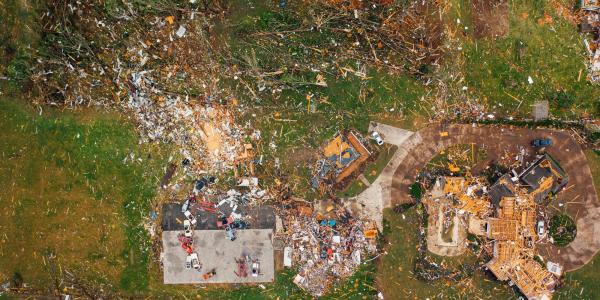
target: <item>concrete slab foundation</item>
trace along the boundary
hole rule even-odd
[[[164,284],[193,284],[216,283],[249,283],[272,282],[274,278],[274,265],[272,235],[273,229],[249,229],[236,231],[236,240],[232,241],[226,239],[224,230],[194,230],[194,242],[193,249],[198,255],[202,267],[200,271],[185,268],[185,262],[187,255],[181,247],[177,237],[180,231],[163,231],[163,254]],[[248,277],[240,278],[233,272],[238,270],[235,259],[247,255],[260,262],[260,275],[254,278],[251,273],[251,263],[248,263]],[[205,281],[201,276],[214,268],[217,274]]]

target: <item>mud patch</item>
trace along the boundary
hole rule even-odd
[[[474,31],[474,36],[478,39],[503,37],[507,35],[509,30],[509,23],[508,14],[509,16],[508,4],[505,0],[495,1],[472,0],[472,20]]]

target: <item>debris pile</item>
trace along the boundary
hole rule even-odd
[[[292,210],[295,214],[290,213],[286,220],[288,227],[283,238],[285,242],[288,255],[296,263],[300,265],[299,272],[294,279],[294,283],[312,295],[317,296],[323,295],[331,285],[335,279],[340,280],[348,277],[354,273],[366,255],[373,255],[377,252],[376,241],[377,231],[375,225],[370,222],[355,219],[347,212],[342,209],[335,209],[331,206],[328,213],[322,214],[314,211],[309,206],[300,206]]]
[[[260,139],[260,133],[248,132],[237,124],[231,111],[237,104],[237,99],[226,96],[226,92],[217,87],[219,70],[214,57],[209,54],[214,51],[204,31],[199,29],[198,20],[194,20],[194,11],[189,20],[181,19],[176,27],[174,16],[156,20],[151,24],[158,29],[146,37],[148,41],[133,45],[128,50],[129,64],[135,66],[130,69],[118,67],[119,72],[127,75],[124,86],[128,93],[128,101],[121,101],[122,106],[128,111],[132,112],[138,124],[142,142],[160,141],[165,142],[173,142],[179,146],[182,155],[191,161],[192,171],[200,173],[205,170],[218,171],[233,169],[237,159],[247,154],[247,148],[241,141]],[[174,62],[158,68],[153,68],[154,62],[166,56]]]
[[[213,183],[204,178],[197,180],[193,190],[186,199],[182,202],[182,211],[186,216],[191,215],[194,219],[200,215],[213,214],[217,216],[216,223],[216,227],[220,229],[244,229],[249,227],[252,222],[252,217],[247,214],[248,210],[261,204],[271,198],[267,191],[258,187],[258,180],[254,178],[252,186],[240,185],[240,190],[231,189],[226,192],[220,192],[208,187]]]
[[[365,146],[364,138],[357,133],[349,131],[347,132],[338,132],[330,142],[323,147],[322,158],[318,160],[315,168],[315,172],[311,181],[312,187],[323,191],[329,184],[339,184],[358,170],[369,157],[372,153]]]
[[[195,228],[206,229],[224,230],[223,238],[232,241],[236,240],[236,231],[250,228],[251,224],[255,223],[255,218],[260,217],[260,213],[249,214],[250,207],[255,207],[257,202],[270,199],[267,192],[258,187],[258,180],[249,180],[253,183],[252,187],[244,185],[240,188],[242,192],[232,189],[226,192],[218,192],[214,187],[215,177],[205,177],[195,181],[193,189],[181,204],[179,213],[179,207],[176,203],[176,213],[167,218],[174,218],[174,220],[163,221],[163,228],[165,223],[179,223],[178,228],[182,230],[178,235],[178,240],[187,255],[185,263],[185,269],[195,269],[199,271],[202,269],[201,256],[194,251],[194,232]],[[208,278],[214,275],[215,270],[210,270],[204,275]],[[163,211],[171,210],[172,204],[165,204]],[[258,263],[256,260],[251,263]]]
[[[115,5],[114,10],[107,14],[101,13],[92,3],[82,2],[51,1],[48,5],[48,12],[42,15],[44,30],[50,33],[47,38],[52,55],[49,59],[41,56],[33,73],[32,79],[44,101],[54,105],[76,106],[81,105],[97,105],[123,108],[138,124],[142,142],[173,142],[179,146],[184,157],[192,160],[192,169],[197,174],[205,170],[217,170],[232,169],[236,160],[244,151],[243,140],[248,136],[243,129],[236,125],[232,112],[238,101],[229,95],[227,91],[219,87],[219,81],[223,72],[217,62],[220,53],[210,39],[212,25],[226,7],[218,0],[202,6],[191,3],[168,3],[142,5],[127,3]]]
[[[242,142],[245,138],[258,138],[257,135],[248,136],[240,126],[236,125],[232,114],[225,108],[218,104],[208,104],[192,100],[187,96],[183,97],[170,95],[155,87],[155,81],[150,72],[132,73],[131,83],[132,87],[128,102],[124,103],[127,109],[133,112],[139,126],[139,131],[142,137],[141,142],[159,141],[176,143],[181,149],[181,154],[191,161],[191,166],[198,170],[206,170],[217,171],[233,168],[237,158],[244,156],[247,150]]]
[[[549,195],[558,193],[567,185],[568,177],[555,160],[549,154],[544,154],[527,164],[517,157],[516,167],[503,175],[491,185],[486,184],[484,177],[471,177],[470,173],[463,177],[440,177],[426,194],[423,201],[430,215],[428,222],[427,250],[440,255],[454,256],[463,252],[467,239],[466,232],[484,238],[486,242],[483,248],[492,259],[484,265],[500,280],[513,282],[528,299],[550,299],[558,280],[560,266],[553,263],[544,268],[535,260],[538,255],[536,244],[547,242],[545,225],[548,217],[543,208]],[[439,272],[423,272],[420,276],[429,280],[439,277]],[[419,268],[426,270],[436,266],[426,260],[420,262]],[[448,237],[449,228],[453,229],[452,237]]]
[[[335,24],[339,22],[347,27],[356,28],[357,36],[353,48],[348,51],[354,57],[361,57],[362,60],[383,63],[392,69],[397,69],[401,68],[398,58],[402,59],[415,74],[424,75],[427,67],[436,66],[443,53],[442,44],[444,28],[436,16],[443,9],[433,1],[416,1],[409,4],[390,1],[380,1],[376,4],[364,1],[318,0],[313,2],[321,4],[314,9],[327,18],[319,27],[328,28],[327,20],[337,20],[328,22]]]

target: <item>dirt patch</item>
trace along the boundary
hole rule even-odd
[[[493,38],[502,37],[507,35],[509,30],[509,18],[508,2],[504,0],[496,1],[472,0],[472,21],[475,38],[479,39],[488,37]]]
[[[285,164],[292,166],[311,166],[315,162],[318,157],[317,153],[314,149],[306,147],[296,148],[286,152]]]
[[[419,1],[407,10],[404,18],[390,18],[384,22],[383,28],[389,32],[391,32],[390,37],[391,40],[398,39],[411,46],[411,51],[406,53],[408,60],[413,62],[418,61],[420,65],[419,73],[423,72],[422,67],[433,64],[442,57],[443,52],[441,46],[444,40],[444,28],[438,17],[439,9],[439,5],[433,1]]]

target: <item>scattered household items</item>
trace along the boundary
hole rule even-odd
[[[239,258],[235,258],[235,261],[237,265],[237,270],[233,272],[239,277],[243,277],[244,278],[248,276],[247,271],[247,262],[246,257],[243,257]]]
[[[260,272],[260,264],[258,260],[253,260],[252,263],[252,276],[255,277],[259,276]]]
[[[207,280],[209,279],[215,275],[216,275],[216,269],[213,269],[211,270],[206,273],[202,275],[203,280]]]
[[[188,283],[226,283],[249,282],[271,282],[274,276],[273,248],[271,238],[275,222],[275,214],[271,208],[259,204],[270,197],[265,190],[260,189],[257,179],[249,178],[248,185],[244,184],[238,190],[232,189],[222,192],[216,191],[213,185],[215,181],[214,177],[202,177],[193,182],[190,193],[179,203],[164,204],[162,213],[163,247],[162,263],[164,272],[164,281],[169,284]],[[210,270],[199,276],[183,270]],[[236,275],[232,272],[216,272],[216,269],[234,269]],[[235,269],[228,261],[235,259]],[[254,224],[257,229],[250,229],[250,224]],[[175,236],[178,244],[172,243]]]
[[[225,239],[231,242],[236,241],[236,230],[245,230],[249,228],[249,223],[245,218],[240,209],[246,206],[253,204],[256,199],[261,199],[266,197],[266,192],[258,189],[258,180],[253,178],[252,183],[253,188],[249,191],[241,193],[235,190],[230,190],[219,195],[205,193],[205,187],[209,186],[215,182],[215,177],[204,177],[194,182],[193,190],[186,198],[181,205],[181,210],[185,218],[183,221],[183,232],[178,235],[178,239],[187,256],[185,264],[187,269],[193,268],[199,271],[200,263],[198,256],[194,251],[194,227],[199,225],[197,215],[202,214],[211,214],[220,216],[216,220],[216,229],[223,230]],[[172,218],[172,214],[166,214],[164,218]]]
[[[203,201],[201,202],[197,202],[195,203],[197,210],[202,211],[213,213],[216,213],[217,211],[217,210],[214,203],[210,202]]]
[[[286,246],[284,249],[284,267],[292,267],[292,247]]]
[[[191,225],[196,225],[197,221],[194,215],[190,212],[186,210],[184,213],[187,219],[187,221],[189,221]]]
[[[188,254],[182,250],[178,238],[179,230],[162,231],[162,246],[164,255],[162,260],[163,272],[163,279],[165,284],[201,284],[224,283],[266,283],[273,282],[275,277],[275,270],[274,251],[272,239],[274,233],[273,229],[254,229],[238,230],[234,241],[227,240],[223,235],[223,231],[218,229],[200,230],[195,229],[194,238],[190,246],[193,250],[190,254],[197,253],[200,266],[200,273],[193,266],[189,269],[185,268]],[[243,266],[237,263],[243,261],[245,262]],[[257,275],[253,275],[253,270],[257,271]]]
[[[192,225],[190,221],[191,220],[184,220],[184,235],[191,238],[192,236]]]
[[[188,255],[192,253],[193,251],[192,245],[193,243],[193,239],[190,237],[188,237],[183,234],[179,234],[178,237],[179,243],[180,241],[181,248],[183,248]]]
[[[251,265],[250,266],[252,277],[257,277],[262,274],[260,274],[260,264],[258,259],[253,259],[249,256],[248,255],[244,256],[239,258],[240,259],[236,258],[235,259],[237,265],[237,269],[234,273],[239,277],[243,277],[244,278],[248,276],[248,265]]]
[[[234,229],[230,226],[226,226],[225,231],[225,235],[228,240],[233,241],[236,239],[235,234],[235,233]]]
[[[284,223],[288,224],[285,231],[281,236],[285,243],[284,252],[284,266],[291,267],[293,262],[299,266],[299,272],[293,281],[300,287],[315,297],[325,294],[335,280],[342,280],[353,274],[361,263],[361,257],[374,255],[377,251],[376,242],[376,226],[373,222],[355,219],[350,213],[340,206],[334,205],[322,211],[306,206],[305,202],[294,203],[294,208],[285,211]],[[365,232],[370,232],[370,238],[366,236]]]
[[[228,217],[223,214],[217,221],[217,228],[225,228],[229,227],[229,224],[234,222],[233,218],[230,216]]]

